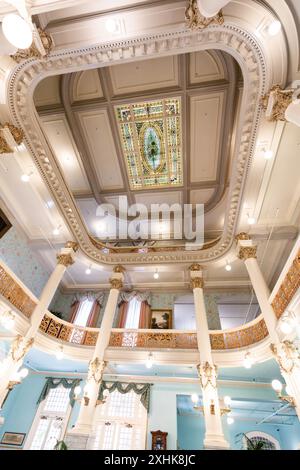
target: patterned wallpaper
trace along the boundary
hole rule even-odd
[[[12,227],[0,240],[0,258],[31,291],[35,296],[39,297],[45,284],[46,284],[50,274],[42,264],[28,243],[26,236],[16,229],[16,227]]]

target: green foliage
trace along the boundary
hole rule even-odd
[[[68,450],[68,448],[66,444],[63,440],[59,441],[57,439],[57,442],[55,446],[54,445],[54,450]]]
[[[244,438],[246,442],[246,450],[264,450],[265,444],[267,444],[263,441],[257,441],[253,442],[245,433],[241,433],[236,436],[237,437]]]
[[[61,319],[63,319],[63,316],[61,312],[51,311],[50,312],[58,318]]]

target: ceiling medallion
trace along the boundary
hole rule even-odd
[[[182,173],[182,160],[181,111],[181,98],[171,98],[134,104],[116,106],[116,114],[122,143],[123,155],[126,163],[128,176],[131,190],[135,190],[182,186],[183,182]]]

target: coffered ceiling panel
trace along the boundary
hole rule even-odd
[[[206,189],[192,190],[190,193],[190,203],[195,204],[203,204],[207,203],[212,196],[215,190],[213,188],[210,188]]]
[[[87,111],[79,111],[77,114],[81,123],[86,143],[89,149],[98,180],[100,188],[104,190],[122,189],[124,185],[114,142],[114,137],[110,125],[107,111],[103,109]]]
[[[73,91],[73,100],[75,101],[88,100],[103,97],[103,93],[99,77],[97,70],[88,70],[76,75],[75,77]]]
[[[85,173],[75,144],[65,116],[64,114],[55,114],[57,115],[46,116],[48,115],[42,117],[43,128],[50,144],[64,173],[65,178],[72,191],[90,191],[90,187]]]
[[[38,85],[35,91],[34,96],[35,105],[38,107],[41,106],[46,106],[60,103],[60,91],[59,87],[60,81],[60,76],[52,76],[54,77],[49,77],[41,81]]]
[[[135,198],[137,203],[141,203],[146,205],[149,209],[151,205],[152,204],[161,204],[165,203],[168,204],[181,203],[182,199],[182,193],[179,191],[167,191],[162,192],[136,194]]]
[[[121,95],[140,91],[157,89],[178,86],[179,77],[178,68],[178,56],[171,56],[158,59],[153,59],[114,66],[109,68],[113,92],[114,95]]]
[[[190,132],[191,151],[190,174],[190,179],[192,183],[204,181],[213,181],[217,179],[218,156],[219,157],[222,118],[224,99],[224,92],[205,94],[198,96],[192,96],[190,99],[190,117],[191,121]]]
[[[213,52],[201,51],[199,52],[191,53],[189,59],[189,80],[191,84],[196,84],[205,82],[210,81],[220,80],[225,78],[224,67],[222,62],[217,53]]]

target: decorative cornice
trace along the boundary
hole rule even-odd
[[[79,248],[79,244],[76,242],[72,241],[68,241],[65,245],[65,248],[70,248],[75,252],[77,252]]]
[[[189,29],[194,30],[202,30],[214,23],[221,25],[224,23],[224,18],[221,10],[217,15],[210,18],[203,16],[200,12],[197,4],[197,0],[188,0],[188,5],[185,12],[185,17],[186,25]]]
[[[195,277],[190,280],[190,285],[192,289],[201,288],[203,289],[204,285],[204,282],[202,277]]]
[[[256,258],[257,248],[256,246],[248,246],[246,247],[240,247],[238,255],[239,258],[244,261],[250,258]]]
[[[15,68],[11,75],[8,92],[10,111],[16,123],[24,128],[26,144],[43,178],[62,211],[69,228],[84,254],[98,263],[115,264],[129,264],[140,263],[144,264],[202,262],[216,260],[225,254],[232,244],[245,177],[252,157],[260,115],[257,107],[261,95],[265,90],[266,65],[261,51],[253,36],[236,26],[224,24],[210,27],[198,34],[186,30],[182,30],[156,34],[74,50],[52,53],[46,61],[30,60],[23,62]],[[217,48],[228,51],[242,64],[243,71],[248,74],[247,85],[244,90],[244,94],[241,133],[242,137],[234,155],[233,163],[237,170],[234,174],[231,182],[227,208],[227,220],[222,237],[215,245],[194,252],[190,250],[140,253],[123,252],[117,248],[108,253],[91,241],[74,200],[64,180],[58,170],[55,158],[38,124],[32,101],[32,91],[36,83],[46,75],[70,72],[92,66],[99,67],[129,58],[140,57],[142,51],[145,59],[148,55],[153,57],[162,51],[174,54],[196,50],[197,46],[202,49]]]
[[[112,290],[113,289],[117,289],[119,290],[123,288],[123,283],[121,279],[119,279],[111,278],[109,281],[111,285]]]
[[[57,257],[57,264],[60,264],[65,266],[66,267],[70,266],[70,265],[74,264],[74,259],[73,259],[71,254],[67,253],[67,254],[62,253],[64,254],[57,254],[56,259]]]
[[[286,121],[285,114],[286,109],[292,102],[292,97],[295,90],[294,89],[290,90],[284,90],[278,85],[274,85],[267,94],[262,97],[261,101],[262,107],[266,112],[266,116],[269,121]]]

